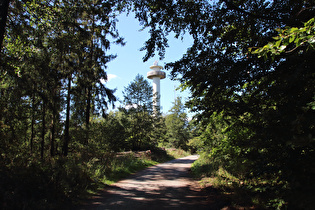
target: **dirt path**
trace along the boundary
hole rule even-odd
[[[123,180],[112,185],[107,188],[100,195],[92,197],[91,203],[80,209],[147,209],[145,210],[162,209],[210,209],[206,202],[207,197],[203,195],[199,188],[197,183],[190,178],[189,170],[192,163],[199,157],[195,155],[174,160],[148,168],[131,176],[127,179]]]

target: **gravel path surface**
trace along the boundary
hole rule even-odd
[[[189,170],[193,162],[198,159],[198,155],[193,155],[187,157],[174,160],[151,167],[132,175],[127,179],[118,182],[104,189],[103,192],[91,199],[88,205],[83,206],[81,209],[147,209],[145,210],[162,209],[211,209],[207,204],[207,197],[200,190],[197,183],[190,177]]]

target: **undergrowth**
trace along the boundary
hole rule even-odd
[[[168,155],[172,158],[176,158],[175,159],[188,156],[192,154],[191,153],[182,149],[168,148],[167,147],[166,151]]]
[[[87,150],[81,150],[81,152],[72,153],[66,157],[58,156],[41,160],[36,158],[31,155],[21,158],[3,162],[0,168],[0,209],[71,209],[74,205],[103,187],[126,177],[131,174],[150,166],[172,159],[177,158],[179,154],[185,155],[180,151],[172,151],[170,155],[166,150],[155,148],[146,153],[138,153],[130,152],[123,155],[118,155],[114,153],[97,151],[91,152]]]
[[[237,176],[232,174],[226,169],[208,157],[202,156],[192,164],[192,172],[195,178],[199,180],[201,186],[210,196],[214,191],[220,197],[216,200],[224,200],[224,205],[238,209],[286,209],[286,203],[283,199],[279,197],[275,199],[276,195],[275,194],[280,188],[284,187],[285,183],[280,183],[275,179],[247,178],[242,178],[242,176]]]

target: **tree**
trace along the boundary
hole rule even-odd
[[[124,125],[129,137],[129,141],[131,145],[131,148],[135,150],[144,149],[148,147],[152,144],[151,140],[151,136],[153,132],[154,126],[152,112],[152,88],[147,80],[145,80],[143,76],[138,74],[134,80],[125,88],[123,92],[124,98],[124,103],[125,107],[121,109],[125,114],[128,120],[126,120]]]
[[[4,203],[5,208],[16,209],[26,207],[31,208],[36,203],[37,208],[56,208],[55,201],[51,202],[48,195],[52,193],[67,203],[72,196],[80,189],[85,189],[92,182],[89,164],[91,158],[99,160],[111,155],[105,154],[111,150],[118,150],[118,146],[126,146],[121,143],[115,147],[111,132],[122,128],[117,119],[110,119],[107,124],[102,121],[98,122],[93,121],[96,115],[105,114],[107,106],[115,101],[114,90],[108,89],[102,81],[107,79],[106,66],[115,56],[107,54],[112,43],[123,43],[115,27],[118,1],[107,0],[73,1],[38,0],[34,1],[4,1],[0,2],[0,108],[0,175],[3,179],[0,184],[0,203]],[[82,122],[74,117],[82,113]],[[107,134],[102,130],[102,124],[106,128]],[[23,183],[18,181],[23,173]],[[58,157],[58,155],[66,156],[71,153],[68,157]]]
[[[313,102],[314,92],[314,75],[312,71],[314,64],[314,50],[306,51],[314,39],[311,34],[307,35],[305,40],[309,43],[299,47],[299,42],[304,39],[293,33],[313,26],[311,21],[307,27],[304,23],[314,17],[314,1],[266,1],[262,0],[248,1],[232,1],[228,0],[212,1],[202,1],[133,1],[137,17],[144,26],[150,28],[150,37],[143,47],[147,52],[144,61],[155,54],[156,49],[163,57],[167,43],[167,35],[172,32],[178,37],[187,32],[194,38],[194,43],[181,60],[166,65],[166,69],[171,69],[172,76],[180,80],[184,87],[190,89],[192,95],[188,104],[192,110],[198,112],[198,119],[203,121],[206,126],[220,113],[220,118],[229,125],[222,124],[221,135],[207,138],[210,143],[217,140],[218,144],[208,144],[212,150],[220,151],[219,159],[225,168],[237,176],[249,179],[258,178],[274,184],[276,180],[282,180],[272,186],[277,186],[277,193],[270,198],[270,205],[281,205],[288,201],[291,208],[305,208],[309,205],[310,187],[315,185],[311,178],[315,173],[307,169],[314,168],[314,147],[313,140],[315,112],[307,107]],[[288,52],[298,46],[298,50],[277,57],[264,59],[250,53],[249,49],[253,49],[266,45],[278,34],[274,29],[288,27],[282,32],[288,37],[281,37],[275,45],[288,40],[290,44],[285,48]],[[292,198],[303,193],[303,201],[296,203]],[[229,157],[232,161],[224,161],[224,157]],[[238,165],[244,166],[244,170],[239,170]],[[279,201],[274,204],[271,201]]]
[[[189,126],[187,115],[185,111],[185,108],[181,101],[181,97],[177,97],[174,102],[172,107],[169,112],[171,112],[165,118],[165,124],[167,129],[166,136],[167,140],[173,147],[178,148],[187,149],[187,145],[190,135],[189,129],[188,124]]]
[[[114,90],[108,89],[101,81],[106,80],[105,64],[116,56],[106,54],[111,43],[123,43],[115,27],[115,17],[117,10],[115,2],[111,1],[80,2],[76,1],[59,2],[47,0],[30,2],[14,1],[9,4],[8,22],[3,47],[1,59],[1,99],[5,107],[14,107],[22,111],[22,106],[25,114],[30,116],[30,121],[25,117],[19,124],[7,119],[11,118],[18,119],[8,109],[1,110],[1,121],[12,129],[13,138],[17,143],[23,139],[30,139],[30,147],[33,152],[34,141],[39,133],[39,127],[42,126],[41,142],[41,148],[47,148],[45,142],[49,135],[51,157],[55,155],[63,139],[63,152],[66,156],[70,137],[70,123],[71,111],[70,106],[72,106],[72,117],[80,108],[75,102],[76,97],[80,97],[83,113],[86,130],[85,143],[88,139],[90,114],[104,114],[107,106],[116,100],[113,94]],[[22,123],[25,128],[19,127],[26,132],[23,138],[15,135],[17,127]],[[13,93],[19,93],[15,95],[21,100],[12,100]],[[63,116],[66,120],[64,128],[62,120]],[[30,124],[31,132],[26,129]]]
[[[304,23],[304,27],[296,28],[298,27],[287,27],[283,29],[279,28],[275,30],[279,33],[276,37],[273,37],[274,41],[270,42],[266,45],[260,48],[256,49],[253,53],[258,55],[267,58],[271,56],[273,57],[282,53],[292,53],[297,50],[303,48],[303,47],[314,51],[315,45],[315,19],[311,17],[311,19]]]
[[[125,129],[123,126],[123,122],[124,120],[121,112],[117,111],[118,112],[111,112],[107,114],[106,118],[96,117],[95,118],[91,120],[91,138],[94,142],[94,144],[98,145],[98,148],[104,151],[116,151],[114,152],[126,151],[130,150],[130,148],[127,141],[128,138],[126,134]]]
[[[152,88],[147,80],[145,80],[143,76],[139,74],[137,74],[133,82],[132,82],[126,87],[125,87],[123,92],[124,98],[124,104],[132,109],[133,108],[146,111],[151,112],[152,108]]]
[[[75,1],[69,4],[70,10],[72,4],[76,6],[79,15],[78,19],[75,23],[71,22],[64,23],[67,27],[71,26],[76,28],[84,45],[81,44],[78,58],[80,65],[80,70],[76,80],[78,97],[84,107],[83,115],[86,131],[85,140],[85,144],[87,144],[89,139],[89,133],[90,117],[92,113],[100,110],[101,113],[105,113],[105,110],[108,104],[117,100],[114,96],[114,91],[107,88],[105,86],[101,81],[106,80],[107,76],[105,70],[107,63],[116,57],[106,53],[110,46],[110,42],[107,37],[110,36],[114,39],[113,43],[123,44],[123,39],[119,37],[118,32],[115,27],[115,10],[116,8],[115,1],[95,1],[87,2],[83,1],[81,2]]]

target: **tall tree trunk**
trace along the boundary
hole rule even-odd
[[[44,157],[44,153],[45,139],[46,121],[45,123],[46,111],[46,104],[44,100],[43,101],[42,113],[43,111],[42,116],[42,133],[41,148],[41,159],[45,158]]]
[[[9,4],[10,0],[1,0],[0,7],[0,53],[2,50],[2,45],[4,37],[6,24],[8,12]]]
[[[56,99],[57,93],[57,89],[56,87],[51,91],[53,91],[52,94],[53,95],[52,100],[53,98],[52,105],[52,116],[50,130],[50,153],[51,157],[55,156],[55,132],[57,117],[57,106]]]
[[[86,135],[85,144],[87,145],[89,140],[90,124],[90,115],[91,109],[92,91],[92,83],[90,83],[88,84],[87,93],[87,98],[86,115]],[[91,40],[91,44],[90,61],[90,66],[93,66],[94,50],[94,43],[93,39],[95,26],[95,22],[94,15],[93,16],[92,23]],[[88,73],[90,77],[92,73],[88,72]]]
[[[30,150],[32,154],[33,151],[33,144],[35,132],[34,132],[35,116],[35,94],[33,91],[32,98],[32,110],[31,125],[31,131],[30,146]],[[34,88],[35,90],[35,86],[34,84]]]
[[[55,103],[53,106],[53,112],[51,122],[51,124],[50,129],[51,127],[50,134],[50,154],[52,158],[55,154],[55,144],[54,146],[55,142],[55,124],[56,118]]]
[[[67,101],[66,114],[65,131],[64,139],[63,152],[64,156],[67,156],[68,154],[68,147],[70,139],[69,133],[70,121],[70,106],[71,96],[70,92],[71,88],[71,74],[68,79],[67,96]]]
[[[91,103],[91,94],[92,88],[90,85],[87,89],[87,97],[86,114],[86,129],[85,144],[87,145],[89,140],[90,124],[90,119]]]

